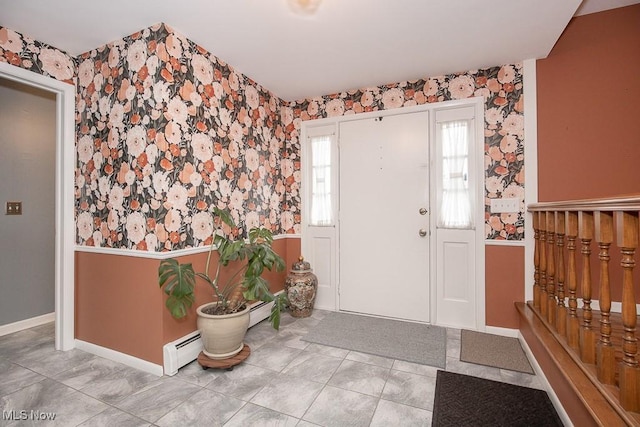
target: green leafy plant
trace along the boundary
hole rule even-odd
[[[252,228],[248,234],[248,239],[234,240],[214,231],[214,237],[208,253],[204,272],[195,272],[192,263],[181,263],[173,258],[162,260],[158,269],[159,285],[168,296],[166,305],[173,317],[183,318],[195,300],[194,291],[197,279],[203,280],[212,288],[214,297],[217,303],[208,314],[231,314],[245,309],[247,301],[259,300],[273,303],[269,320],[275,329],[279,329],[280,313],[288,306],[285,293],[275,296],[270,290],[267,282],[262,276],[264,269],[282,271],[285,266],[283,259],[272,248],[273,236],[270,230],[263,228]],[[213,216],[214,224],[225,224],[234,229],[236,225],[228,211],[214,208]],[[211,272],[211,258],[214,251],[220,256],[212,276]],[[227,279],[223,280],[221,272],[225,269],[232,269]]]

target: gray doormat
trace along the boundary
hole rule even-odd
[[[460,360],[466,362],[526,373],[531,374],[535,374],[517,338],[507,337],[466,330],[461,330],[461,343]]]
[[[450,426],[454,427],[469,426],[494,426],[550,427],[563,425],[557,413],[546,392],[535,389],[439,370],[437,373],[432,426],[439,427]]]
[[[443,368],[446,362],[446,329],[441,327],[409,322],[335,312],[331,312],[316,326],[312,327],[306,336],[301,339],[310,342],[366,353],[384,357]]]

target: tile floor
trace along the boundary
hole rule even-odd
[[[342,426],[429,426],[431,422],[437,368],[308,343],[299,339],[327,313],[316,309],[313,316],[305,319],[295,319],[285,314],[280,331],[275,331],[264,322],[250,329],[245,340],[253,351],[248,360],[231,371],[204,370],[195,362],[182,368],[174,377],[157,377],[79,350],[60,352],[54,351],[54,325],[49,324],[0,337],[0,406],[4,419],[0,417],[0,425],[50,425],[73,426]],[[465,363],[459,360],[460,331],[449,329],[447,333],[447,370],[535,388],[543,388],[536,376]],[[35,422],[35,418],[44,416],[55,412],[55,422]]]

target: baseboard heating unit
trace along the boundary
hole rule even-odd
[[[199,331],[195,331],[163,346],[163,355],[164,375],[173,376],[178,372],[178,369],[188,364],[197,358],[203,347],[201,336]],[[273,303],[257,302],[250,307],[250,319],[249,328],[269,317]],[[281,291],[276,294],[283,293]]]

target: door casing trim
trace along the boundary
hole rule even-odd
[[[334,125],[337,130],[341,122],[426,111],[430,111],[430,116],[436,109],[455,108],[465,106],[474,106],[476,110],[476,120],[480,125],[476,128],[484,130],[484,97],[473,97],[460,100],[453,100],[394,109],[369,112],[310,120],[301,122],[300,144],[301,148],[301,175],[302,183],[300,192],[302,204],[301,211],[301,243],[303,251],[309,246],[308,238],[305,232],[307,223],[306,219],[308,215],[305,209],[305,190],[309,184],[307,175],[305,171],[305,160],[302,156],[307,152],[304,147],[309,129],[321,126]],[[484,203],[484,179],[482,179],[478,189],[476,212],[476,237],[475,241],[476,271],[476,329],[483,332],[486,328],[485,281],[485,262]],[[436,243],[433,237],[430,243],[430,315],[431,323],[437,318],[436,306],[435,269]],[[484,176],[484,150],[478,150],[477,163],[481,176]],[[334,282],[335,304],[332,310],[337,311],[339,306],[339,273],[335,284]],[[484,145],[484,134],[479,130],[476,140]],[[431,215],[431,230],[435,230],[435,216]],[[336,235],[339,236],[339,224],[336,224]],[[338,260],[337,267],[339,269],[339,253],[335,253]],[[430,153],[430,162],[433,162],[433,153]],[[431,175],[430,182],[434,182]],[[430,133],[435,131],[430,129]]]
[[[75,86],[34,72],[4,63],[0,63],[0,77],[48,91],[56,94],[56,123],[55,196],[55,350],[69,350],[75,347],[74,333],[75,329],[74,270],[75,266],[74,257],[75,223],[74,188],[75,156],[76,147],[75,140]]]

